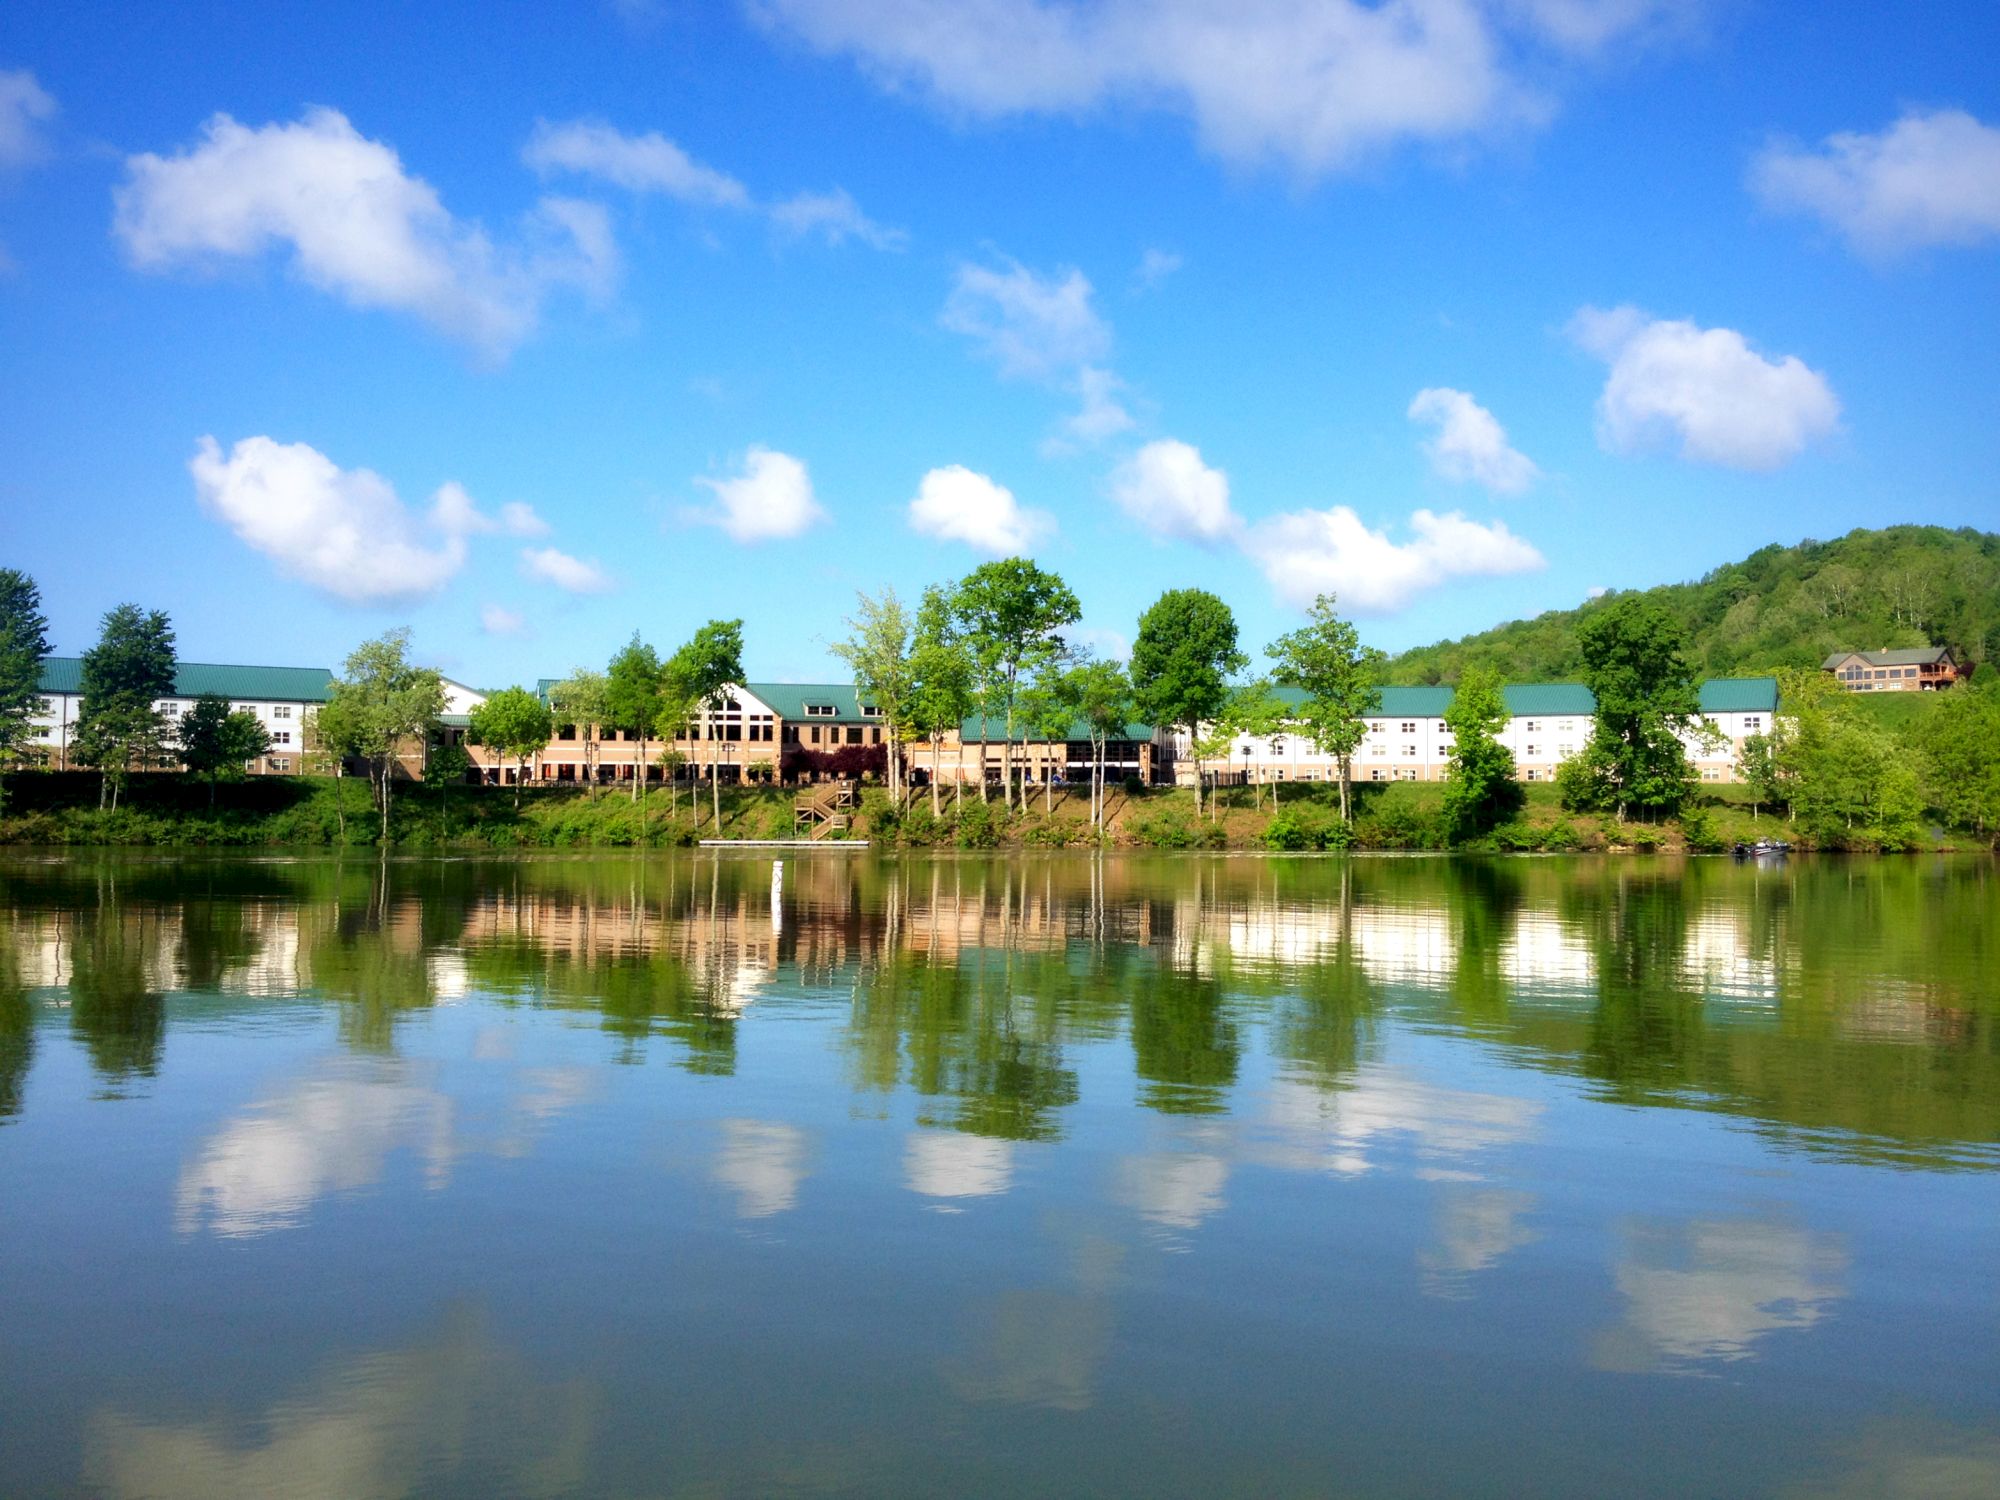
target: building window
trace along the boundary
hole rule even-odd
[[[861,713],[866,717],[876,718],[881,716],[882,711],[878,705],[864,703],[861,707]]]
[[[1406,758],[1413,758],[1417,756],[1419,752],[1419,747],[1415,744],[1405,744],[1403,748],[1403,753]]]
[[[1573,745],[1569,744],[1561,744],[1558,748],[1558,758],[1568,758],[1573,752]]]
[[[833,704],[809,703],[805,704],[805,711],[808,716],[815,717],[832,717],[836,715],[836,708]]]
[[[1527,721],[1524,726],[1525,731],[1531,733],[1539,732],[1541,727],[1539,721]]]
[[[273,719],[286,720],[292,717],[292,706],[280,704],[273,707],[272,714]]]
[[[291,767],[290,758],[281,756],[274,756],[269,758],[270,771],[279,773],[288,772]]]
[[[1708,782],[1720,781],[1721,773],[1719,769],[1714,767],[1703,767],[1701,774],[1702,780]]]
[[[1275,756],[1283,756],[1286,751],[1286,741],[1281,737],[1274,737],[1270,742],[1270,753]]]
[[[1752,716],[1745,717],[1744,726],[1747,732],[1755,733],[1761,731],[1761,716]]]
[[[1531,743],[1525,746],[1524,753],[1528,758],[1534,758],[1539,754],[1539,749],[1537,745]]]
[[[1540,772],[1535,768],[1531,767],[1526,769],[1524,775],[1526,781],[1535,782],[1540,779]]]
[[[815,725],[810,727],[810,735],[811,743],[816,744],[821,743],[821,736],[822,732],[820,727]]]
[[[1417,732],[1417,724],[1413,721],[1401,721],[1400,732],[1404,734],[1413,734]]]
[[[290,731],[273,731],[270,737],[272,745],[290,746],[291,742],[291,736]]]
[[[1381,767],[1375,767],[1370,770],[1370,780],[1379,782],[1388,779],[1388,773],[1386,769]],[[1309,773],[1307,779],[1317,779],[1315,773]]]
[[[852,745],[858,745],[862,743],[862,731],[861,726],[856,725],[847,727],[847,744]]]

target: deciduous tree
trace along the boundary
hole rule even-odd
[[[83,656],[80,682],[81,706],[76,739],[76,759],[101,770],[100,807],[108,790],[113,807],[134,759],[148,763],[164,750],[167,726],[156,702],[173,694],[176,680],[174,634],[167,616],[161,611],[143,611],[135,605],[121,604],[104,615],[99,641]]]
[[[1278,682],[1301,689],[1305,699],[1295,712],[1301,728],[1320,753],[1333,756],[1338,768],[1340,808],[1343,821],[1351,821],[1352,758],[1366,733],[1365,717],[1375,710],[1379,696],[1379,677],[1384,659],[1381,651],[1361,645],[1356,627],[1336,614],[1336,596],[1324,593],[1314,600],[1307,625],[1283,636],[1266,649],[1276,665]]]
[[[473,743],[487,747],[504,756],[511,756],[516,762],[514,805],[518,809],[529,762],[547,746],[553,734],[553,715],[537,695],[516,685],[494,693],[471,711],[468,736]]]
[[[1615,808],[1620,819],[1633,807],[1655,817],[1676,814],[1699,783],[1681,736],[1710,733],[1700,713],[1695,675],[1686,653],[1686,631],[1680,620],[1660,604],[1639,594],[1621,598],[1585,619],[1577,629],[1582,676],[1597,700],[1591,740],[1559,780],[1566,806]]]
[[[902,744],[909,732],[917,685],[911,657],[911,620],[893,588],[885,588],[879,597],[857,594],[857,611],[847,622],[849,634],[828,648],[851,667],[858,699],[878,709],[886,739],[885,778],[891,800],[899,807],[903,801]]]
[[[345,660],[342,676],[331,684],[328,703],[320,712],[321,736],[325,739],[327,710],[332,709],[334,726],[355,755],[367,763],[379,810],[381,843],[388,843],[394,769],[402,748],[413,742],[419,750],[426,750],[444,711],[446,696],[440,673],[409,661],[409,629],[400,627],[362,644]]]
[[[548,693],[550,707],[558,723],[574,726],[583,756],[585,779],[593,798],[598,790],[601,755],[601,734],[607,717],[606,698],[607,682],[604,674],[578,666],[567,676],[550,686]]]
[[[706,719],[704,737],[710,745],[710,770],[713,822],[720,831],[719,786],[719,735],[729,687],[742,683],[742,621],[738,620],[711,620],[699,628],[686,644],[676,651],[668,666],[668,676],[686,691],[700,718]]]
[[[1023,682],[1066,651],[1061,632],[1081,618],[1081,606],[1064,580],[1026,559],[1016,557],[982,564],[956,586],[953,597],[959,628],[975,663],[982,724],[981,789],[984,796],[986,721],[998,716],[1004,727],[1002,754],[1003,783],[1011,807],[1013,797],[1013,746],[1018,695]]]
[[[1497,671],[1477,664],[1464,671],[1442,720],[1453,741],[1446,772],[1444,815],[1448,836],[1458,841],[1483,835],[1518,811],[1524,800],[1512,752],[1497,739],[1510,720]]]
[[[605,725],[636,739],[640,748],[634,764],[631,797],[635,803],[641,797],[648,768],[647,747],[655,732],[661,711],[661,684],[662,664],[656,651],[635,631],[630,641],[610,660],[605,687]]]
[[[1220,716],[1229,694],[1228,678],[1248,663],[1238,646],[1238,630],[1232,611],[1218,596],[1200,589],[1169,590],[1141,615],[1130,659],[1130,675],[1139,715],[1154,724],[1186,731],[1192,751],[1202,726]],[[1201,754],[1196,753],[1196,812],[1202,807]]]
[[[241,774],[243,765],[268,751],[271,736],[254,713],[231,709],[228,701],[215,694],[198,695],[189,711],[181,717],[177,735],[179,757],[190,772],[207,778],[210,809],[215,805],[217,780],[225,773]]]

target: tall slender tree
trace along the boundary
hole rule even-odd
[[[1378,680],[1384,658],[1378,649],[1361,646],[1356,628],[1337,614],[1335,595],[1323,593],[1314,600],[1306,625],[1279,638],[1266,649],[1276,665],[1278,682],[1301,689],[1305,699],[1297,711],[1298,723],[1320,753],[1334,756],[1338,768],[1340,808],[1343,821],[1352,821],[1352,759],[1366,732],[1365,717],[1375,709],[1379,696]]]
[[[598,790],[601,753],[601,736],[606,718],[606,679],[604,673],[577,666],[565,677],[551,685],[548,692],[549,704],[558,724],[572,726],[578,738],[583,756],[586,783],[593,798]]]
[[[983,794],[987,736],[985,721],[997,715],[1003,722],[1002,774],[1010,807],[1013,799],[1013,746],[1017,701],[1022,682],[1065,652],[1061,632],[1081,617],[1081,606],[1069,586],[1057,575],[1024,558],[1016,557],[982,564],[957,585],[953,597],[959,627],[977,664],[982,728],[981,786]]]
[[[927,588],[917,611],[910,651],[909,667],[913,686],[907,711],[913,732],[924,736],[931,748],[930,792],[933,814],[938,813],[941,748],[948,734],[959,742],[958,794],[962,797],[964,749],[963,724],[973,710],[974,664],[956,625],[951,590],[937,584]]]
[[[1131,684],[1121,664],[1113,661],[1089,659],[1079,661],[1072,670],[1077,716],[1088,729],[1093,749],[1091,801],[1091,826],[1103,829],[1106,746],[1112,738],[1126,739],[1133,709]]]
[[[136,758],[148,763],[163,751],[167,736],[166,723],[157,701],[173,694],[176,680],[174,634],[167,616],[161,611],[142,611],[137,605],[121,604],[104,615],[99,641],[83,655],[80,686],[82,700],[77,735],[77,759],[100,770],[100,807],[108,795],[114,808],[130,766]]]
[[[381,844],[388,844],[395,768],[407,746],[422,754],[436,733],[447,701],[440,673],[409,660],[409,629],[400,627],[361,644],[345,660],[342,676],[331,683],[327,706],[358,757],[367,762],[378,805]],[[322,735],[327,710],[321,709]]]
[[[892,588],[885,588],[879,597],[857,594],[857,611],[847,622],[849,634],[828,648],[851,667],[858,699],[877,708],[886,737],[885,778],[892,801],[899,807],[903,799],[902,744],[909,732],[917,686],[911,659],[911,619]]]
[[[18,758],[34,735],[43,699],[40,690],[44,664],[49,653],[46,619],[42,613],[39,589],[28,574],[9,568],[0,570],[0,808],[4,808],[4,770]]]
[[[672,671],[688,689],[705,724],[704,738],[708,739],[713,823],[720,830],[719,784],[719,736],[729,688],[740,685],[745,675],[742,664],[742,620],[707,621],[672,657]]]
[[[646,752],[656,727],[660,709],[661,661],[656,651],[635,631],[630,641],[610,661],[606,676],[605,699],[605,724],[619,732],[635,739],[640,747],[633,767],[632,800],[636,803],[644,792],[644,783],[649,768]]]
[[[1131,679],[1140,716],[1155,724],[1185,731],[1192,753],[1202,735],[1201,726],[1217,720],[1229,696],[1229,676],[1247,665],[1247,658],[1238,646],[1237,624],[1227,604],[1215,595],[1199,588],[1167,591],[1141,615],[1131,655]],[[1196,754],[1195,790],[1197,813],[1202,807],[1202,755]]]

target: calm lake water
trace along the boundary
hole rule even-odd
[[[1987,859],[1729,861],[1165,858],[883,859],[842,855],[476,860],[173,859],[84,854],[0,858],[0,1494],[200,1497],[533,1495],[2000,1496],[2000,868]]]

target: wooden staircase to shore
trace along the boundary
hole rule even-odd
[[[815,787],[795,800],[794,833],[804,833],[814,842],[844,834],[851,828],[855,794],[854,783],[840,780]]]

